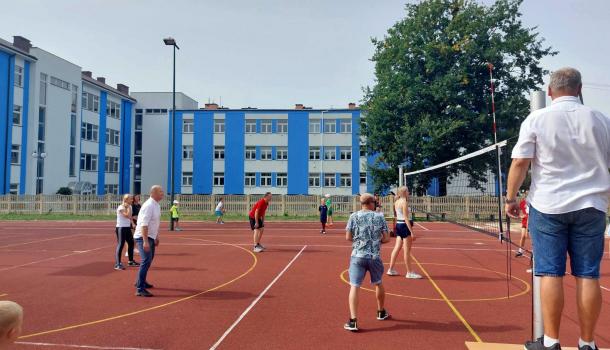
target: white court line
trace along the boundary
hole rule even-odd
[[[430,231],[431,230],[427,228],[417,222],[414,222],[416,225],[420,227],[426,231]]]
[[[40,346],[55,347],[81,348],[88,349],[92,349],[115,350],[160,350],[158,349],[143,348],[123,347],[107,347],[99,346],[85,345],[63,344],[46,343],[26,342],[15,342],[15,344],[24,345]]]
[[[5,271],[36,264],[43,262],[51,261],[70,256],[82,254],[87,253],[98,250],[114,246],[116,245],[108,245],[101,247],[84,251],[72,252],[74,253],[67,254],[60,256],[48,258],[41,260],[35,261],[28,263],[20,265],[17,265],[1,269],[0,270],[1,271]]]
[[[244,311],[238,318],[225,332],[218,340],[217,342],[210,347],[210,350],[215,350],[222,342],[240,322],[258,302],[265,294],[288,269],[307,247],[307,245],[305,245],[286,266],[274,279]]]
[[[610,292],[610,289],[603,286],[600,286],[602,289]]]
[[[64,236],[53,238],[46,239],[33,241],[21,243],[12,244],[3,246],[0,246],[0,249],[13,247],[16,246],[26,245],[31,244],[44,242],[53,240],[57,240],[67,238],[71,238],[81,236],[79,235],[71,235],[69,236]]]

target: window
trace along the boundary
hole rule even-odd
[[[310,173],[309,176],[309,187],[320,187],[320,174]]]
[[[97,192],[97,184],[92,184],[91,187],[91,193],[96,194]]]
[[[270,120],[262,120],[261,123],[261,133],[272,133],[272,121]]]
[[[120,142],[120,131],[108,128],[106,130],[106,144],[115,146],[119,146]]]
[[[183,145],[182,150],[182,156],[183,160],[191,160],[193,159],[194,153],[193,145]]]
[[[111,157],[107,156],[105,159],[105,172],[112,173],[117,173],[119,170],[119,158],[117,157]]]
[[[67,82],[55,77],[51,76],[50,81],[51,85],[53,85],[66,90],[70,90],[70,84]]]
[[[336,133],[336,120],[332,119],[327,119],[329,120],[324,120],[324,133]]]
[[[324,187],[336,187],[336,179],[335,174],[324,174]]]
[[[276,150],[276,160],[288,160],[288,151],[287,147],[278,147]]]
[[[118,194],[118,185],[116,184],[106,184],[104,187],[105,193],[108,194]]]
[[[277,121],[277,133],[288,133],[288,120],[284,119],[282,119]]]
[[[248,187],[254,187],[256,184],[256,177],[255,173],[245,173],[245,186]]]
[[[214,159],[225,159],[224,146],[214,146]]]
[[[351,147],[340,147],[340,160],[351,160],[352,158],[352,152]]]
[[[23,85],[23,67],[16,65],[15,66],[15,72],[14,81],[14,85],[18,87],[22,87]]]
[[[18,193],[18,188],[19,184],[17,183],[11,183],[10,185],[10,189],[9,194],[13,195],[17,195]]]
[[[81,131],[81,138],[88,141],[97,142],[98,140],[98,126],[93,124],[83,122],[82,124]]]
[[[142,131],[143,123],[143,119],[141,114],[137,114],[135,118],[135,131]],[[184,133],[184,130],[183,131]]]
[[[107,101],[106,108],[106,116],[109,117],[116,119],[120,119],[121,107],[119,103],[116,103],[112,101]]]
[[[18,105],[14,105],[13,108],[13,125],[21,125],[21,113],[22,107]]]
[[[214,173],[213,180],[213,185],[216,186],[224,186],[224,173]]]
[[[360,185],[366,185],[367,183],[367,174],[365,173],[360,173]]]
[[[336,148],[334,147],[325,147],[324,150],[324,160],[336,160]]]
[[[318,119],[311,119],[309,122],[309,133],[320,133],[320,120]]]
[[[46,105],[46,101],[47,81],[47,75],[43,73],[41,73],[40,76],[40,104],[42,105]]]
[[[224,133],[225,131],[225,121],[223,120],[214,120],[214,133]]]
[[[81,153],[81,162],[80,166],[81,170],[86,171],[97,171],[97,155],[83,153],[82,155]]]
[[[365,157],[367,156],[366,151],[366,145],[360,145],[360,157]]]
[[[19,163],[20,155],[20,145],[17,145],[13,144],[11,148],[11,164],[16,165],[20,164]]]
[[[352,121],[348,119],[342,119],[344,120],[340,120],[340,133],[351,133],[352,131]]]
[[[245,122],[245,132],[248,133],[256,133],[256,120],[251,119],[247,119]]]
[[[183,127],[182,129],[183,133],[194,133],[194,120],[192,119],[183,119]]]
[[[256,148],[253,146],[246,146],[245,151],[245,159],[248,160],[255,160],[256,158]]]
[[[320,160],[320,147],[310,147],[309,152],[309,160]]]
[[[69,176],[74,177],[76,174],[76,154],[75,150],[77,129],[76,128],[76,115],[71,113],[70,123],[70,127],[69,160]]]
[[[261,173],[260,178],[261,186],[264,187],[268,187],[272,186],[272,177],[271,173]]]
[[[343,187],[351,187],[351,175],[349,174],[340,174],[340,186]]]
[[[168,113],[168,110],[166,109],[147,109],[145,110],[146,114],[164,114]]]
[[[260,159],[263,160],[272,160],[272,148],[270,147],[261,147],[260,150]]]
[[[287,173],[277,173],[276,178],[276,187],[287,187],[288,178],[287,177]]]
[[[191,172],[183,172],[182,175],[182,186],[192,186],[193,184],[193,173]]]
[[[72,85],[71,107],[71,111],[72,113],[76,113],[77,108],[78,92],[78,86],[74,85]]]
[[[82,95],[82,108],[93,112],[99,112],[99,96],[87,92],[83,92]]]

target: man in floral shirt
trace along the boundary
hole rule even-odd
[[[353,242],[349,273],[351,287],[349,297],[350,319],[344,326],[345,330],[358,331],[357,318],[358,299],[360,287],[368,270],[371,282],[376,287],[377,307],[377,319],[382,321],[390,317],[384,308],[385,292],[382,283],[382,278],[384,270],[384,266],[380,256],[381,243],[385,243],[389,241],[387,224],[384,218],[375,213],[375,198],[370,194],[366,193],[361,195],[360,200],[363,209],[354,213],[350,216],[346,229],[346,239]]]

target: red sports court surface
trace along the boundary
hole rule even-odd
[[[316,223],[268,223],[263,241],[268,250],[256,255],[251,252],[251,235],[247,223],[184,223],[184,231],[177,233],[164,232],[148,280],[155,285],[153,298],[135,298],[133,285],[137,268],[113,271],[115,236],[112,222],[4,222],[0,231],[0,299],[14,300],[24,306],[26,313],[23,337],[12,349],[289,349],[465,349],[465,342],[521,343],[531,335],[531,300],[529,258],[511,259],[513,276],[507,296],[506,247],[493,238],[449,223],[418,223],[414,253],[417,271],[425,277],[420,280],[408,280],[400,276],[383,278],[388,294],[386,304],[392,318],[386,321],[376,321],[374,293],[362,290],[359,316],[360,333],[353,334],[341,329],[348,317],[346,272],[351,244],[344,239],[344,223],[337,224],[322,236]],[[564,345],[574,346],[578,338],[577,316],[574,304],[575,284],[571,278],[566,278],[566,303],[561,340]],[[604,330],[610,329],[610,260],[606,252],[602,270],[604,305],[596,339],[600,347],[610,347],[610,337]],[[383,259],[387,264],[394,240],[383,247]],[[398,265],[398,271],[404,274],[404,265]]]

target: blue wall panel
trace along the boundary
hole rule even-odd
[[[309,166],[308,161],[309,139],[308,127],[309,123],[309,112],[305,111],[290,111],[288,115],[288,188],[287,190],[288,194],[308,194],[308,180]]]
[[[24,67],[23,90],[23,97],[21,123],[22,127],[21,140],[22,140],[20,160],[21,165],[20,172],[20,177],[19,194],[23,196],[26,192],[26,186],[27,182],[26,177],[28,158],[28,130],[29,104],[30,62],[25,61]]]
[[[225,116],[225,179],[224,194],[244,194],[244,183],[245,179],[244,175],[245,147],[245,112],[227,112]]]
[[[128,100],[122,100],[121,105],[121,115],[120,146],[120,154],[119,194],[130,193],[131,151],[131,137],[132,113],[133,103]]]
[[[105,168],[106,146],[106,124],[107,116],[106,118],[107,104],[107,93],[103,91],[100,94],[99,119],[98,142],[98,172],[97,195],[105,195]]]
[[[360,187],[359,183],[360,179],[360,151],[360,111],[353,111],[352,114],[352,194],[356,194],[360,192]]]
[[[193,181],[193,194],[211,194],[213,186],[213,158],[214,146],[213,141],[214,129],[213,112],[204,111],[194,113],[195,122],[194,145]]]
[[[13,93],[14,89],[14,56],[8,54],[0,51],[0,194],[7,194],[10,189],[10,159],[12,131]]]

